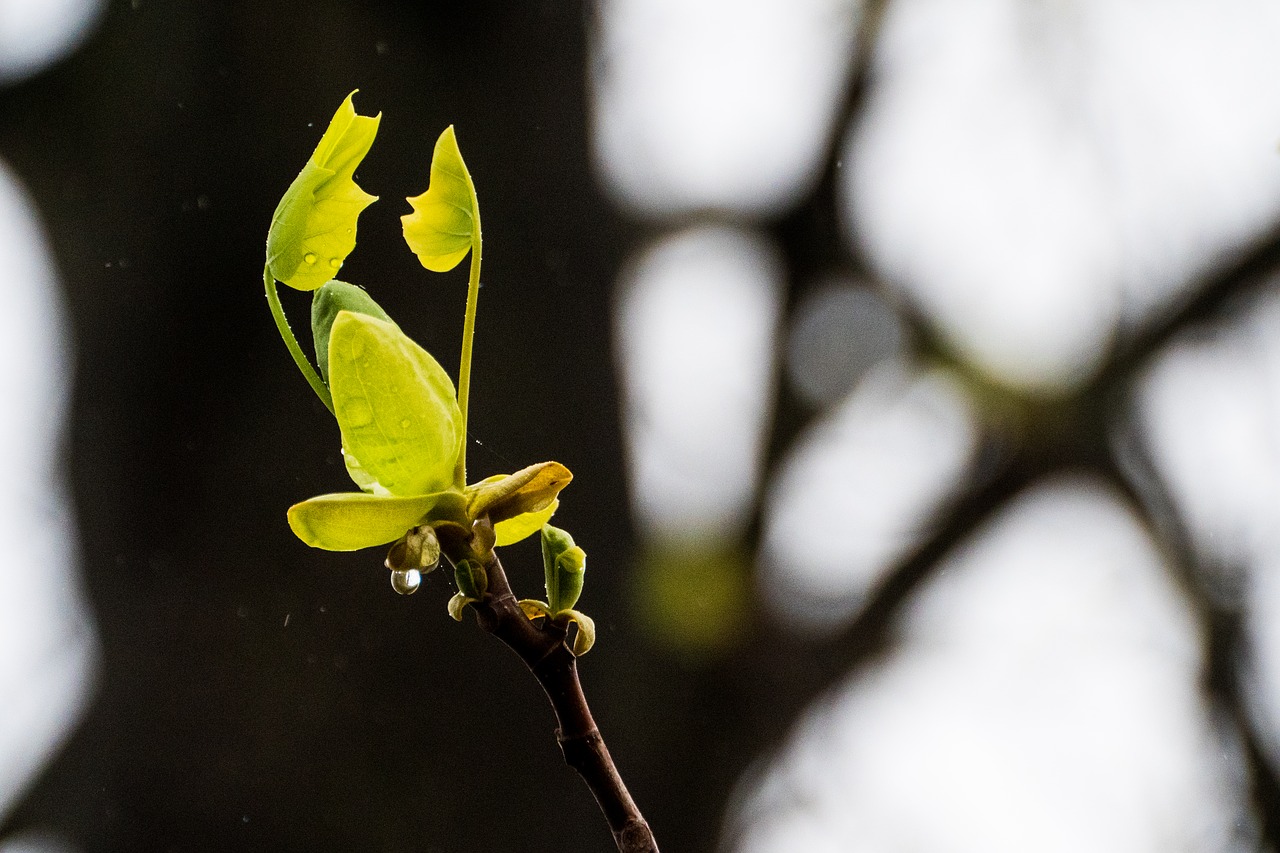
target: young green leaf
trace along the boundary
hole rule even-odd
[[[407,199],[414,212],[401,217],[406,242],[426,269],[436,272],[445,272],[454,268],[471,249],[478,219],[474,186],[457,144],[453,126],[449,126],[438,139],[433,152],[428,189],[421,195]]]
[[[462,444],[461,417],[451,380],[433,357],[390,323],[350,311],[340,311],[332,325],[329,349],[329,376],[335,411],[346,452],[357,459],[362,470],[393,495],[412,496],[447,490],[453,483],[454,466]]]
[[[356,115],[352,101],[353,91],[340,106],[314,152],[282,198],[274,214],[267,241],[267,265],[274,278],[298,290],[314,290],[333,278],[355,245],[357,216],[377,198],[366,193],[354,182],[353,173],[374,142],[381,115],[370,117]]]
[[[416,525],[435,507],[441,496],[431,494],[406,497],[380,496],[361,493],[339,493],[322,495],[295,505],[288,510],[288,522],[295,535],[309,546],[332,551],[351,551],[395,541]]]
[[[369,295],[364,289],[335,279],[328,282],[313,292],[311,316],[312,332],[320,375],[327,385],[328,377],[329,340],[332,325],[339,312],[345,310],[373,317],[395,325],[389,316]]]

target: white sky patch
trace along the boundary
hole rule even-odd
[[[10,82],[33,74],[74,50],[89,33],[101,14],[103,0],[0,0],[0,84]]]
[[[771,498],[765,521],[760,576],[768,604],[792,626],[817,631],[833,628],[856,614],[866,592],[892,561],[921,539],[922,527],[942,498],[953,490],[971,458],[976,432],[973,415],[961,389],[941,373],[914,374],[897,362],[886,362],[872,372],[840,406],[816,422],[796,443],[769,491]]]
[[[69,389],[69,356],[65,350],[66,330],[56,298],[56,283],[51,262],[31,206],[0,163],[0,254],[6,261],[4,310],[0,314],[0,394],[8,416],[0,420],[0,447],[5,448],[5,464],[0,480],[0,676],[0,797],[0,821],[78,717],[86,701],[96,661],[96,646],[79,590],[78,544],[58,465],[57,454]]]
[[[1143,424],[1161,469],[1178,498],[1200,549],[1216,560],[1241,568],[1260,553],[1280,547],[1280,342],[1280,300],[1273,299],[1244,323],[1212,336],[1188,336],[1172,345],[1159,359],[1147,377],[1141,397]]]
[[[1262,717],[1258,728],[1270,752],[1272,763],[1280,766],[1280,600],[1280,296],[1271,294],[1234,322],[1211,333],[1187,335],[1161,357],[1147,377],[1140,398],[1143,427],[1161,472],[1171,487],[1209,572],[1207,579],[1231,591],[1239,590],[1243,573],[1244,605],[1252,635],[1248,685],[1253,710]]]
[[[740,853],[811,851],[947,851],[951,853],[1156,853],[1250,849],[1238,762],[1231,743],[1214,727],[1196,686],[1202,664],[1194,626],[1147,538],[1121,504],[1105,490],[1086,482],[1069,481],[1038,488],[1021,498],[933,578],[900,619],[900,644],[884,663],[852,680],[810,709],[782,753],[748,789],[732,826]]]
[[[848,138],[844,156],[848,226],[883,274],[921,304],[965,355],[1006,381],[1035,386],[1070,384],[1083,378],[1103,355],[1119,321],[1142,314],[1245,243],[1280,214],[1280,50],[1280,5],[1262,0],[1085,0],[1060,3],[1017,0],[903,0],[890,4],[876,65],[876,84],[864,119]]]
[[[624,390],[624,414],[635,511],[642,532],[666,536],[711,536],[727,541],[741,533],[758,482],[763,436],[774,379],[773,356],[781,297],[781,268],[770,246],[750,232],[720,227],[701,227],[669,235],[640,253],[623,273],[615,318],[618,362]]]
[[[818,174],[836,103],[841,95],[854,51],[854,36],[860,4],[854,0],[604,0],[598,6],[599,29],[592,47],[593,142],[602,180],[623,204],[648,214],[673,214],[707,207],[754,215],[775,212],[798,199]]]

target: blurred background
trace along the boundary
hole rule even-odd
[[[286,528],[285,508],[314,494],[347,489],[335,424],[291,364],[263,302],[259,273],[270,214],[347,92],[383,125],[358,180],[383,200],[368,210],[342,278],[364,287],[454,373],[467,274],[427,275],[400,240],[403,197],[423,191],[434,138],[453,123],[480,196],[487,238],[471,409],[470,468],[481,477],[555,458],[576,472],[557,519],[591,555],[582,609],[595,618],[600,639],[580,669],[602,732],[665,851],[1236,851],[1280,846],[1280,40],[1280,7],[1264,0],[632,0],[457,3],[144,0],[0,0],[0,448],[0,853],[126,851],[604,851],[612,842],[592,798],[559,756],[550,709],[518,659],[471,625],[446,618],[451,579],[435,572],[412,598],[393,593],[380,554],[309,551]],[[518,594],[536,598],[542,581],[535,542],[503,557]],[[286,291],[285,310],[305,329],[308,300]]]

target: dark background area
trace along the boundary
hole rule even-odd
[[[360,241],[341,278],[366,286],[402,327],[455,373],[467,273],[427,274],[400,240],[403,197],[424,191],[432,143],[452,123],[480,194],[486,240],[471,408],[473,478],[555,458],[576,472],[557,516],[591,555],[583,609],[595,619],[600,638],[580,669],[597,719],[627,782],[666,851],[714,850],[733,787],[832,680],[875,662],[893,645],[893,618],[948,554],[1032,483],[1081,471],[1113,484],[1156,538],[1194,613],[1207,661],[1202,688],[1212,710],[1237,728],[1261,843],[1280,837],[1280,792],[1238,684],[1243,612],[1206,589],[1172,500],[1147,458],[1113,440],[1133,386],[1154,355],[1181,331],[1221,319],[1269,284],[1280,261],[1280,233],[1266,233],[1187,289],[1188,300],[1118,336],[1100,372],[1053,400],[1019,394],[973,375],[907,299],[897,303],[916,360],[953,365],[989,404],[972,472],[943,516],[875,585],[856,621],[827,639],[802,641],[752,606],[739,645],[716,659],[687,659],[644,634],[628,510],[610,328],[616,270],[651,229],[621,216],[600,191],[589,160],[586,85],[591,7],[581,3],[228,3],[112,2],[87,42],[64,62],[0,92],[0,155],[31,194],[53,246],[73,329],[76,376],[65,460],[80,531],[80,565],[103,651],[96,698],[83,722],[0,831],[49,830],[84,851],[609,850],[613,843],[590,795],[559,757],[550,709],[518,659],[472,625],[448,619],[449,579],[437,572],[409,599],[392,593],[379,551],[335,555],[306,548],[287,529],[285,508],[312,495],[349,488],[335,424],[293,366],[264,305],[260,273],[269,216],[344,96],[355,88],[358,112],[384,115],[378,138],[357,179],[381,199],[360,218]],[[790,312],[802,283],[835,268],[876,283],[872,266],[846,249],[834,214],[838,140],[830,139],[823,178],[800,206],[765,226],[787,262]],[[870,88],[866,59],[884,3],[870,3],[836,133],[849,126]],[[813,415],[781,387],[765,465],[771,470]],[[518,593],[535,595],[542,577],[532,541],[503,556]],[[305,327],[308,299],[287,289],[281,294],[295,327]],[[760,507],[744,548],[747,566],[760,528]]]
[[[477,629],[447,619],[448,581],[436,573],[412,599],[393,594],[379,553],[331,554],[306,549],[286,528],[284,509],[309,495],[348,488],[334,423],[292,365],[266,310],[259,271],[270,213],[344,96],[354,88],[360,113],[384,113],[379,139],[358,175],[382,200],[362,216],[360,244],[341,277],[368,287],[400,324],[456,374],[466,270],[442,277],[423,271],[398,234],[405,196],[424,190],[432,143],[452,123],[479,188],[487,240],[474,373],[472,470],[487,475],[557,458],[577,472],[560,516],[592,554],[593,577],[585,601],[600,628],[600,642],[582,669],[598,717],[640,802],[678,814],[660,748],[673,683],[659,690],[623,607],[628,530],[607,326],[611,275],[628,233],[598,194],[588,167],[584,90],[586,12],[579,3],[112,3],[88,43],[61,65],[0,93],[0,153],[26,185],[51,237],[74,330],[76,377],[66,460],[81,530],[84,580],[105,651],[98,695],[86,719],[7,827],[55,829],[84,850],[600,850],[611,842],[593,800],[558,755],[549,708],[517,659]],[[507,557],[513,580],[535,593],[542,577],[534,543]],[[309,300],[286,289],[285,310],[305,329]]]

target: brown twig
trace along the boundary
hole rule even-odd
[[[565,643],[566,627],[544,619],[538,624],[530,620],[520,608],[508,582],[498,557],[491,550],[484,564],[488,579],[488,589],[481,601],[472,604],[481,628],[501,640],[524,661],[545,691],[557,718],[557,737],[567,764],[578,772],[591,790],[607,820],[620,853],[657,853],[658,848],[651,830],[626,788],[591,714],[576,668],[576,657]]]

